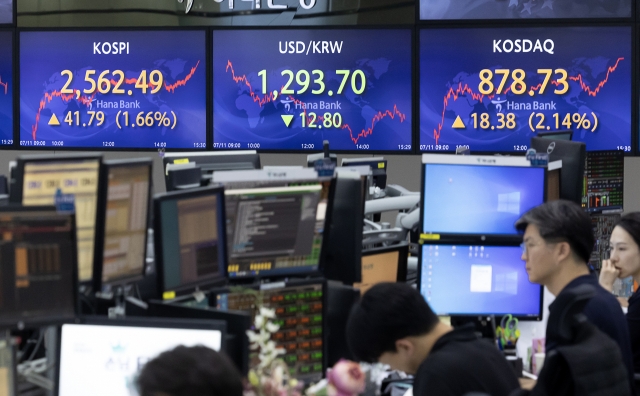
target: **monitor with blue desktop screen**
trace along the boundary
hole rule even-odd
[[[542,307],[541,303],[542,287],[529,281],[524,262],[521,259],[522,251],[520,246],[482,246],[423,244],[422,249],[419,284],[420,291],[436,314],[441,315],[500,315],[511,314],[517,317],[535,319],[540,317]]]
[[[525,166],[499,166],[468,164],[424,163],[422,233],[485,234],[496,234],[500,235],[517,234],[513,224],[523,213],[545,201],[545,168]]]

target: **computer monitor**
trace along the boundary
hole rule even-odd
[[[541,319],[542,307],[542,286],[530,282],[525,267],[525,263],[521,260],[522,250],[520,246],[515,244],[502,246],[457,244],[441,244],[425,242],[421,248],[418,285],[420,291],[434,312],[439,315],[456,316],[478,316],[511,314],[521,319],[536,320]]]
[[[517,235],[513,224],[523,213],[544,202],[546,195],[546,168],[530,166],[529,162],[523,157],[464,156],[423,154],[423,169],[421,213],[421,233],[452,234]]]
[[[104,162],[100,199],[107,201],[99,205],[101,211],[98,215],[98,223],[96,235],[96,254],[94,272],[94,291],[100,291],[118,285],[122,285],[139,280],[144,276],[147,240],[147,228],[149,217],[149,205],[152,192],[152,159],[135,159],[133,160],[110,160]]]
[[[323,249],[321,270],[325,278],[342,282],[349,285],[362,281],[361,268],[361,263],[364,217],[364,198],[362,193],[363,185],[363,180],[358,172],[340,172],[336,175],[330,197],[327,213],[325,243]]]
[[[97,220],[99,180],[101,164],[101,155],[77,155],[65,154],[63,155],[50,155],[24,156],[18,157],[15,171],[12,176],[10,191],[10,202],[27,206],[42,205],[54,205],[58,191],[65,195],[73,195],[76,215],[78,278],[80,282],[91,282],[94,262],[95,225]]]
[[[165,153],[163,160],[163,164],[165,175],[165,183],[169,184],[168,171],[167,173],[168,165],[177,165],[195,163],[201,170],[203,176],[209,176],[216,171],[243,170],[260,169],[261,165],[259,156],[255,150],[247,150],[245,151],[226,151],[204,152],[173,152]],[[166,190],[170,190],[169,185]]]
[[[349,349],[346,332],[346,328],[349,316],[354,305],[359,301],[361,294],[359,290],[349,285],[345,285],[340,282],[334,281],[327,281],[326,314],[325,319],[326,339],[327,363],[328,367],[332,367],[341,359],[356,360]]]
[[[402,244],[371,249],[362,252],[362,264],[361,268],[362,274],[362,282],[354,284],[354,287],[359,289],[362,295],[370,288],[376,284],[384,282],[402,282],[406,281],[408,256],[408,243],[402,243]]]
[[[624,151],[600,151],[587,153],[582,196],[582,207],[590,213],[619,213],[623,211],[624,163]]]
[[[9,194],[8,185],[8,180],[6,176],[4,175],[0,175],[0,195],[7,195]]]
[[[573,136],[573,131],[569,130],[561,130],[557,131],[550,131],[538,132],[535,137],[541,138],[566,141],[571,141]]]
[[[372,171],[373,181],[373,186],[382,189],[386,188],[387,173],[388,165],[388,161],[381,157],[375,157],[371,158],[344,158],[340,166],[345,167],[360,166],[364,165],[370,167]]]
[[[585,169],[586,147],[585,143],[537,137],[531,138],[531,146],[536,152],[547,153],[550,161],[562,160],[562,166],[560,170],[560,199],[565,199],[580,204],[582,203],[583,177]]]
[[[272,321],[281,327],[272,337],[278,348],[282,348],[286,351],[283,358],[291,370],[294,377],[307,383],[319,381],[323,376],[326,366],[327,347],[326,342],[326,282],[318,280],[284,282],[277,284],[265,284],[259,292],[255,290],[231,291],[229,289],[213,290],[211,298],[217,308],[221,310],[231,310],[251,312],[253,318],[257,313],[257,298],[262,298],[263,306],[275,309],[276,318]],[[257,351],[250,351],[250,366],[254,367],[258,364]]]
[[[138,394],[135,385],[135,377],[146,363],[160,354],[181,345],[188,346],[202,345],[217,351],[224,351],[223,342],[226,332],[226,324],[221,321],[188,319],[190,320],[139,318],[116,319],[85,319],[79,324],[66,324],[61,327],[59,343],[58,378],[58,396],[83,396],[90,394],[98,396],[129,396]]]
[[[319,180],[305,182],[291,183],[284,187],[267,187],[244,189],[225,189],[229,263],[227,269],[228,276],[233,279],[262,277],[271,277],[312,274],[318,271],[323,243],[323,237],[327,192]]]
[[[224,321],[227,326],[227,332],[226,337],[223,342],[227,354],[235,364],[238,370],[244,375],[248,375],[249,361],[249,342],[246,332],[253,326],[253,318],[249,313],[242,311],[224,311],[211,307],[193,307],[182,304],[184,303],[155,301],[151,300],[148,304],[148,315],[151,317],[214,320]]]
[[[0,328],[19,328],[72,321],[75,317],[77,310],[77,283],[76,236],[74,214],[59,214],[54,207],[20,207],[6,206],[0,208]]]
[[[199,288],[217,284],[224,280],[226,260],[226,244],[224,191],[222,187],[216,186],[178,192],[159,194],[154,197],[154,230],[155,254],[158,288],[164,299],[174,298],[176,293],[191,292]]]
[[[14,341],[9,338],[0,339],[0,395],[5,396],[18,396],[17,373],[17,364]]]

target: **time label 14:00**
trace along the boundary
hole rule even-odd
[[[315,89],[310,90],[312,94],[319,95],[325,93],[326,87],[324,80],[325,75],[322,70],[313,70],[310,72],[306,70],[299,70],[295,73],[290,70],[282,70],[281,75],[288,79],[281,89],[272,92],[276,95],[283,94],[303,94],[307,92],[310,87]],[[342,76],[340,85],[335,93],[330,89],[327,93],[330,97],[334,94],[342,94],[345,88],[349,84],[354,94],[361,95],[365,90],[367,83],[365,73],[361,70],[335,70],[336,75]],[[261,79],[261,90],[263,94],[267,94],[267,71],[264,69],[257,74]],[[294,79],[297,86],[297,90],[291,89]]]

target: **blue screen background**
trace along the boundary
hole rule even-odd
[[[422,245],[422,263],[420,285],[420,291],[436,314],[443,315],[462,314],[490,314],[539,315],[541,286],[529,282],[524,263],[521,258],[522,251],[520,247],[473,246],[465,245]],[[470,292],[472,265],[492,266],[491,292]]]
[[[544,168],[434,164],[425,164],[424,203],[423,232],[477,234],[517,234],[513,224],[524,212],[542,203],[544,199]],[[520,193],[515,197],[513,193]]]
[[[321,150],[323,139],[329,139],[331,150],[411,150],[412,136],[412,87],[411,32],[407,30],[283,30],[213,31],[214,148],[232,149]],[[310,73],[319,68],[324,72],[325,91],[319,94],[310,93],[319,86],[312,82],[308,90],[302,94],[280,95],[273,99],[272,92],[281,90],[290,78],[281,75],[282,70],[306,70]],[[305,103],[340,102],[341,110],[307,109],[320,116],[328,112],[342,114],[342,126],[338,128],[303,128],[300,114],[304,110],[295,108],[295,101]],[[340,53],[281,54],[279,44],[291,40],[308,45],[313,40],[344,42]],[[335,73],[340,69],[363,70],[367,83],[364,93],[357,95],[352,91],[350,79],[342,94],[336,94],[344,76]],[[267,94],[262,94],[262,79],[258,74],[262,69],[267,71]],[[287,128],[280,115],[294,115],[293,121]],[[297,91],[300,87],[295,80],[289,88]]]
[[[607,0],[597,1],[567,0],[563,1],[549,0],[534,2],[523,0],[500,1],[492,0],[420,0],[420,19],[428,19],[525,19],[548,18],[594,18],[631,17],[631,0]]]
[[[206,148],[206,48],[204,31],[74,31],[70,32],[22,32],[20,36],[20,146],[55,146],[98,148]],[[96,81],[103,70],[122,70],[129,81],[122,84],[125,94],[97,93],[92,103],[90,95],[82,93],[79,101],[76,97],[64,98],[58,95],[69,78],[60,74],[64,70],[72,70],[73,81],[69,88],[82,90],[90,88],[90,83],[85,81],[85,70],[97,70],[93,77]],[[177,120],[175,129],[154,122],[152,127],[117,127],[116,114],[120,111],[128,111],[131,126],[139,112],[166,112],[172,124],[174,120],[171,111],[175,112]],[[134,85],[142,70],[147,70],[148,76],[152,70],[162,71],[165,85],[156,94],[144,93]],[[69,111],[80,111],[81,123],[87,123],[90,117],[86,111],[104,111],[106,121],[100,126],[93,126],[69,125],[63,121]],[[93,54],[93,42],[129,42],[129,54]],[[140,109],[97,108],[97,101],[114,101],[121,102],[139,102]],[[48,122],[54,113],[60,122],[60,126],[49,126]],[[58,93],[49,101],[45,94]],[[109,74],[114,81],[119,78]],[[103,142],[114,142],[105,146]],[[41,118],[36,122],[38,113]]]
[[[13,73],[12,67],[13,55],[12,33],[9,31],[0,31],[0,145],[11,145],[13,142]]]
[[[424,29],[420,33],[420,151],[455,151],[457,145],[468,145],[471,151],[525,151],[535,133],[530,128],[530,117],[532,112],[544,114],[543,128],[556,129],[553,114],[558,113],[562,121],[566,114],[586,114],[593,129],[594,123],[592,112],[598,117],[598,126],[593,132],[572,124],[573,140],[585,142],[587,150],[631,150],[631,27],[625,27],[546,27],[542,28],[524,28]],[[569,91],[562,95],[553,94],[556,87],[551,81],[543,94],[515,94],[511,91],[490,98],[479,93],[480,78],[479,73],[484,69],[523,69],[526,73],[525,81],[528,87],[543,83],[544,76],[537,73],[538,69],[559,69],[566,69],[568,76]],[[494,52],[494,41],[507,39],[554,40],[554,54],[543,52],[514,53]],[[498,126],[498,112],[515,114],[516,129],[475,129],[471,113],[489,113],[492,125]],[[556,110],[533,110],[534,102],[555,103]],[[531,104],[532,110],[506,109],[507,103]],[[461,117],[467,129],[454,129],[453,124],[457,116]],[[492,81],[497,89],[502,77],[494,74]],[[509,88],[513,80],[510,75],[505,86]],[[536,127],[540,121],[537,117],[534,121]],[[560,123],[559,129],[568,129]],[[554,73],[552,82],[558,78]],[[615,69],[608,74],[609,67]]]

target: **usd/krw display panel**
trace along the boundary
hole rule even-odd
[[[410,151],[412,142],[412,33],[410,29],[344,30],[330,30],[289,29],[285,30],[225,30],[213,32],[213,149],[320,150],[323,140],[329,140],[332,150],[367,151]]]

